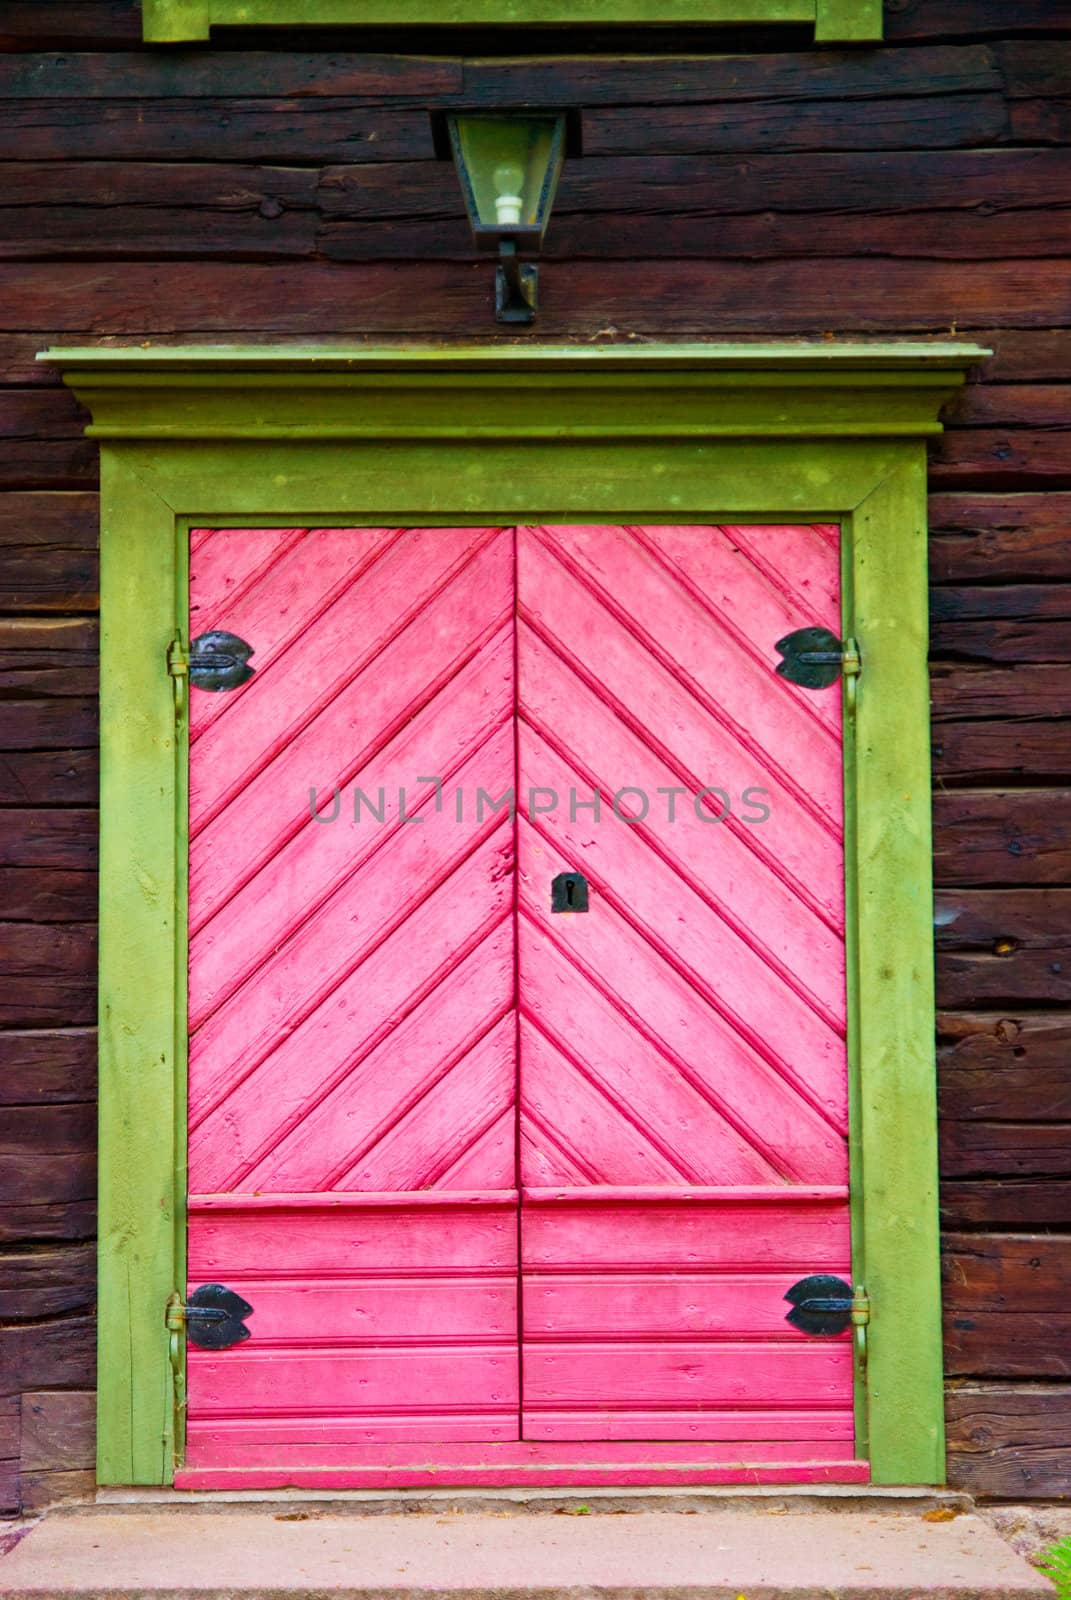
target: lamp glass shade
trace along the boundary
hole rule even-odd
[[[494,250],[502,239],[514,239],[519,246],[539,247],[546,230],[565,155],[565,115],[456,114],[449,118],[450,141],[471,225],[478,243]]]

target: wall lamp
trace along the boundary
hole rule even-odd
[[[500,323],[531,324],[538,306],[538,267],[520,260],[522,254],[538,254],[543,242],[565,158],[580,155],[580,120],[578,112],[513,111],[432,113],[436,152],[440,159],[454,160],[477,248],[498,253],[495,287],[495,316]]]

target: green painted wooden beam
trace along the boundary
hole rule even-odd
[[[854,1268],[873,1304],[868,1370],[859,1372],[859,1437],[878,1483],[936,1483],[943,1475],[926,646],[925,438],[939,427],[938,408],[985,352],[972,345],[902,343],[582,349],[107,348],[48,352],[91,409],[102,452],[101,1188],[99,1473],[102,1483],[167,1483],[182,1429],[174,1404],[164,1305],[184,1281],[186,848],[185,724],[166,671],[167,646],[186,627],[186,536],[193,525],[269,526],[544,521],[841,521],[844,532],[844,632],[858,638],[864,666],[853,698],[846,695],[846,861],[851,1017],[851,1167]]]
[[[313,28],[320,26],[508,27],[515,28],[610,26],[732,26],[798,24],[814,26],[816,39],[825,42],[873,42],[882,39],[882,0],[143,0],[143,36],[147,42],[169,43],[208,39],[212,27],[264,26]]]

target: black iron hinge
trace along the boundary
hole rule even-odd
[[[815,1274],[797,1282],[783,1297],[792,1307],[785,1319],[803,1332],[818,1335],[839,1334],[850,1326],[865,1327],[870,1322],[870,1301],[861,1286],[854,1289],[844,1280],[829,1274]]]
[[[218,1350],[229,1348],[250,1338],[251,1334],[243,1319],[255,1309],[239,1295],[220,1284],[206,1284],[195,1289],[184,1302],[175,1294],[167,1304],[166,1325],[171,1334],[185,1332],[188,1343],[205,1349]]]
[[[847,678],[857,677],[861,670],[861,660],[856,640],[849,638],[842,641],[828,629],[816,625],[797,630],[776,642],[775,648],[783,658],[775,669],[778,675],[795,684],[810,689],[829,688],[842,674]]]

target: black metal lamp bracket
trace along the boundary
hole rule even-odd
[[[495,307],[497,321],[508,324],[529,324],[533,322],[538,305],[538,266],[519,262],[515,240],[503,239],[499,241],[500,260],[496,272]]]

